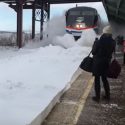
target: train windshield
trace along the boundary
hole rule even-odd
[[[85,27],[91,27],[95,25],[96,25],[97,19],[98,17],[96,12],[91,10],[85,10],[87,11],[83,10],[85,11],[79,10],[71,10],[67,12],[66,18],[66,22],[67,26],[72,26],[76,24],[77,23],[83,23],[87,26]]]

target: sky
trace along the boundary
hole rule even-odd
[[[0,5],[0,30],[7,31],[16,31],[16,13],[13,9],[9,8],[7,4],[1,2]],[[51,5],[50,9],[51,10],[50,17],[51,18],[56,17],[54,16],[59,16],[64,14],[68,8],[74,7],[77,5],[75,4],[57,4],[59,5],[53,4],[55,5]],[[24,10],[23,13],[23,30],[29,32],[31,32],[32,23],[32,19],[31,10]],[[92,3],[77,3],[78,6],[91,6],[97,9],[99,13],[103,19],[103,21],[107,21],[107,17],[103,6],[101,2],[96,2]],[[36,32],[39,32],[40,27],[39,26],[39,22],[36,22]]]
[[[64,20],[63,16],[58,16],[60,17],[55,17],[49,22],[49,26],[54,30],[51,31],[49,27],[45,29],[49,36],[50,37],[46,37],[41,41],[36,40],[35,42],[30,41],[25,43],[24,47],[20,49],[12,47],[0,47],[0,105],[0,125],[23,125],[30,124],[40,113],[45,111],[46,107],[50,104],[54,97],[67,87],[70,87],[70,82],[73,75],[79,68],[79,66],[83,58],[88,55],[91,49],[94,40],[97,35],[95,33],[92,29],[90,29],[83,31],[82,36],[77,42],[75,42],[73,36],[65,33],[64,26]],[[55,25],[60,25],[60,27],[55,27]]]

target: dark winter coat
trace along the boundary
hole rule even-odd
[[[92,48],[93,60],[93,71],[92,71],[94,76],[97,75],[106,75],[107,73],[107,69],[108,71],[109,64],[111,60],[113,51],[115,51],[115,41],[113,40],[111,35],[107,34],[103,34],[100,38],[100,39],[95,41]]]

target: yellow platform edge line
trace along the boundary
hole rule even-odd
[[[73,124],[71,125],[76,125],[80,116],[81,113],[85,105],[86,100],[90,92],[94,82],[94,77],[92,77],[88,82],[88,84],[85,90],[85,91],[80,99],[80,101],[78,103],[78,107],[75,117],[73,121]]]

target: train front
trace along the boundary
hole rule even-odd
[[[96,33],[98,32],[98,28],[97,24],[98,20],[98,15],[96,9],[88,7],[77,7],[69,9],[66,13],[66,32],[73,35],[75,39],[76,40],[77,40],[81,37],[82,31],[88,29],[92,28],[93,29],[97,32]]]

